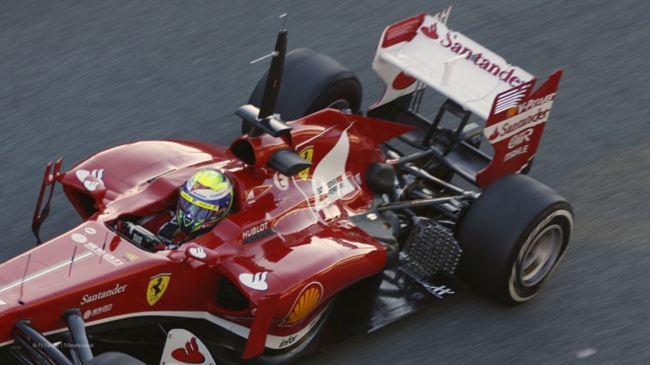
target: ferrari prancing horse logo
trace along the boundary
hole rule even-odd
[[[151,277],[148,285],[147,294],[147,300],[150,306],[152,306],[162,297],[166,290],[170,281],[171,273],[162,273]]]

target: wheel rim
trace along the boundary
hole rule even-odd
[[[559,225],[555,224],[547,227],[538,235],[535,238],[528,248],[519,267],[519,276],[523,285],[529,287],[536,285],[546,277],[552,270],[560,255],[563,242],[563,228]]]
[[[340,110],[340,111],[351,110],[351,109],[350,105],[348,101],[344,99],[339,99],[329,104],[327,107],[328,108]]]

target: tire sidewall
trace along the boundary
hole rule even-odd
[[[349,111],[358,112],[361,101],[358,92],[360,86],[355,79],[345,78],[344,79],[338,80],[326,86],[323,90],[304,113],[305,116],[330,107],[335,103],[343,100],[347,103]]]
[[[508,295],[511,300],[516,303],[522,303],[527,301],[540,292],[553,274],[564,257],[568,246],[573,225],[573,218],[570,207],[567,203],[561,202],[549,207],[539,215],[538,219],[532,223],[519,238],[516,246],[513,250],[507,266],[511,268],[507,274],[507,281]],[[524,259],[525,255],[540,234],[550,227],[556,225],[562,228],[562,240],[557,259],[553,263],[549,271],[542,280],[532,286],[527,286],[522,283],[521,272],[521,266]]]
[[[314,348],[317,344],[321,334],[322,334],[334,307],[334,299],[330,299],[328,303],[323,307],[315,317],[320,317],[306,335],[296,343],[285,350],[274,353],[266,352],[255,359],[254,363],[266,365],[289,363],[309,354],[307,353]]]
[[[282,79],[279,89],[279,93],[274,112],[286,122],[299,119],[329,107],[338,100],[346,100],[352,113],[358,113],[361,107],[362,97],[362,86],[357,77],[349,70],[332,58],[309,49],[299,48],[287,54],[284,66]],[[252,93],[248,101],[249,104],[259,107],[261,103],[268,73],[267,71],[261,78]],[[242,133],[246,133],[251,129],[248,123],[242,121]]]

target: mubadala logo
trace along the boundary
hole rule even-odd
[[[89,294],[84,295],[82,299],[81,304],[82,305],[93,302],[97,300],[101,299],[121,293],[125,291],[127,285],[121,285],[118,283],[115,288],[97,293],[92,295],[87,295]]]

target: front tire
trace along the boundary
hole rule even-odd
[[[550,188],[527,176],[519,174],[512,174],[501,178],[488,187],[471,207],[461,222],[457,234],[458,242],[463,251],[458,267],[458,275],[474,289],[492,299],[507,305],[521,304],[531,299],[542,289],[564,255],[572,233],[574,219],[571,206],[566,200]]]
[[[268,349],[256,359],[255,363],[262,365],[282,364],[289,363],[309,354],[309,352],[314,350],[318,343],[333,309],[334,305],[334,298],[330,300],[321,311],[318,319],[309,330],[307,334],[303,337],[295,344],[285,349],[279,350],[272,350]]]

